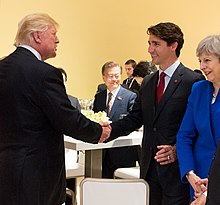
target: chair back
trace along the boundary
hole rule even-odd
[[[111,204],[118,205],[149,205],[149,187],[146,181],[142,179],[103,179],[89,178],[85,178],[80,185],[80,204],[83,205],[113,205]]]

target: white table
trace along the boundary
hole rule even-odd
[[[129,146],[140,145],[142,140],[143,132],[141,131],[135,131],[130,134],[130,135],[126,136],[122,136],[112,141],[106,143],[102,143],[96,144],[86,143],[82,141],[74,139],[68,136],[64,136],[64,140],[65,146],[66,148],[71,149],[78,151],[85,151],[85,177],[90,177],[101,178],[102,157],[102,149],[107,148],[111,148]]]

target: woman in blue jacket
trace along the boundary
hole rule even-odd
[[[187,109],[177,136],[177,152],[180,168],[182,180],[184,183],[189,182],[191,185],[191,196],[193,200],[193,194],[197,197],[203,193],[206,187],[197,185],[197,181],[201,178],[207,178],[211,163],[215,153],[220,136],[220,94],[218,94],[220,83],[220,35],[211,35],[202,40],[197,47],[196,54],[199,59],[200,64],[200,68],[208,79],[195,83],[192,88],[191,94],[188,99]]]

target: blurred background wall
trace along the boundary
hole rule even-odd
[[[57,57],[47,61],[55,66],[64,68],[67,72],[68,76],[68,85],[67,89],[68,93],[76,96],[82,99],[93,98],[98,84],[102,82],[101,71],[101,67],[106,61],[113,60],[119,62],[123,67],[125,61],[130,58],[134,58],[137,62],[141,60],[152,60],[147,52],[148,42],[148,37],[145,30],[150,26],[162,22],[170,21],[179,25],[184,33],[185,39],[184,47],[181,52],[180,60],[187,66],[193,69],[198,68],[199,64],[195,54],[195,50],[198,42],[208,34],[220,33],[219,8],[220,2],[216,0],[212,0],[208,2],[204,0],[196,1],[185,0],[181,1],[171,0],[167,1],[125,0],[113,0],[109,1],[103,0],[84,0],[80,1],[72,0],[40,0],[36,1],[26,0],[0,0],[0,58],[9,54],[15,49],[13,45],[14,39],[17,29],[17,25],[21,18],[30,13],[39,12],[47,13],[53,17],[60,25],[58,32],[58,36],[60,40],[58,47]],[[126,78],[124,70],[123,79]]]

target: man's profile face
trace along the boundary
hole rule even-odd
[[[159,65],[160,67],[161,68],[166,65],[169,60],[169,59],[173,58],[173,55],[177,55],[175,53],[175,48],[171,45],[172,46],[168,46],[167,42],[154,35],[150,35],[149,38],[148,42],[149,44],[148,51],[150,54],[152,59],[152,63],[156,65]]]
[[[40,33],[40,43],[39,48],[42,59],[43,60],[47,60],[45,59],[51,58],[56,56],[57,46],[57,45],[59,42],[59,40],[57,36],[57,31],[55,27],[56,26],[50,25],[46,31]]]

